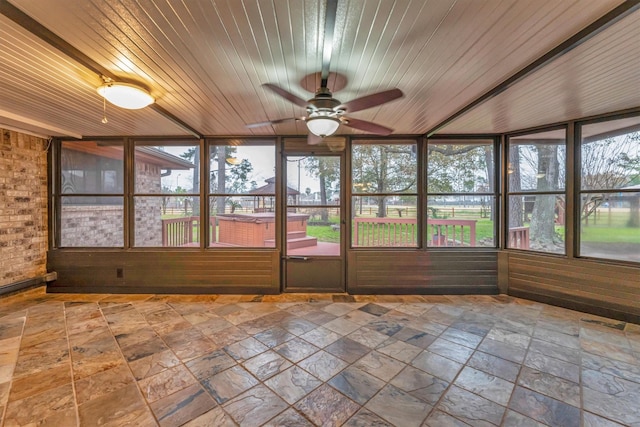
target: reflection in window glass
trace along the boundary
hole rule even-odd
[[[62,200],[61,219],[61,247],[122,247],[124,242],[123,225],[124,218],[123,197],[70,197],[64,196]]]
[[[275,149],[274,144],[250,145],[240,141],[232,141],[233,145],[209,145],[209,156],[210,174],[208,186],[210,195],[209,200],[210,215],[209,232],[210,247],[252,247],[256,248],[275,247]]]
[[[563,128],[534,134],[529,134],[510,138],[508,148],[507,183],[508,191],[507,244],[508,248],[560,254],[565,254],[565,181],[566,132]]]
[[[627,261],[640,262],[640,183],[640,117],[631,117],[622,119],[589,124],[581,127],[582,142],[580,148],[581,169],[580,182],[580,255],[585,256]]]

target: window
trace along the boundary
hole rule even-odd
[[[58,191],[61,197],[60,226],[61,224],[60,247],[122,247],[124,243],[123,223],[124,217],[124,203],[123,186],[124,180],[123,155],[124,151],[122,141],[113,142],[63,141],[61,145],[61,172]]]
[[[640,116],[622,119],[581,125],[580,166],[580,212],[579,255],[598,258],[640,262]]]
[[[417,201],[417,146],[415,141],[384,141],[383,145],[379,141],[359,140],[352,144],[352,213],[352,247],[418,247]]]
[[[566,132],[564,128],[539,133],[522,135],[509,138],[508,144],[507,185],[507,224],[508,228],[507,241],[508,248],[560,254],[565,254],[565,196]]]
[[[209,173],[208,192],[210,212],[209,237],[209,247],[275,247],[275,144],[270,141],[221,140],[211,142],[209,149]]]
[[[495,247],[495,221],[496,215],[494,144],[493,140],[443,140],[429,140],[427,146],[427,246],[442,247]]]
[[[134,211],[134,247],[188,247],[199,246],[200,238],[200,200],[199,193],[200,189],[199,146],[194,144],[170,145],[147,145],[136,142],[135,157],[134,195],[133,199]]]

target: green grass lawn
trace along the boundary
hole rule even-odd
[[[621,243],[640,243],[640,228],[622,227],[592,226],[581,226],[580,239],[585,242],[598,242]]]
[[[581,221],[580,234],[581,241],[588,242],[619,243],[640,243],[640,227],[629,227],[630,213],[612,210],[600,209],[597,214],[590,215],[588,221],[584,219]]]

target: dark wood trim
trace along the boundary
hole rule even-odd
[[[493,98],[543,67],[574,49],[629,15],[640,9],[640,0],[627,0],[551,50],[542,56],[474,100],[430,129],[425,135],[430,137],[450,123],[464,114],[487,101]]]
[[[574,258],[577,253],[576,237],[578,234],[576,219],[576,213],[580,212],[579,198],[576,194],[577,190],[576,184],[578,181],[580,166],[576,161],[578,155],[580,146],[579,141],[576,137],[575,126],[575,122],[569,122],[566,133],[565,184],[565,213],[564,217],[565,221],[565,252],[568,258]]]
[[[438,285],[418,288],[410,287],[398,287],[394,286],[380,287],[371,287],[361,286],[349,287],[349,294],[356,295],[383,295],[387,294],[392,295],[498,295],[500,292],[497,286],[460,286]]]
[[[0,286],[0,297],[10,295],[19,292],[34,288],[39,287],[48,282],[55,280],[55,273],[50,273],[44,275]]]
[[[194,137],[200,139],[205,138],[202,134],[190,125],[167,110],[165,108],[154,102],[148,107],[150,108],[162,116],[175,124],[187,132]]]
[[[245,287],[240,291],[232,287],[224,286],[193,286],[187,285],[178,287],[172,286],[153,286],[149,287],[131,286],[122,286],[116,287],[87,285],[89,286],[47,286],[47,293],[69,293],[92,294],[171,294],[201,295],[222,294],[245,294],[268,295],[275,295],[279,294],[278,290],[274,288],[254,287]]]

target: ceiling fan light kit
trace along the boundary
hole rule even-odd
[[[246,127],[251,128],[276,124],[288,121],[304,120],[310,133],[321,138],[333,135],[338,129],[341,124],[356,129],[366,132],[385,136],[392,133],[393,129],[363,120],[348,118],[343,115],[378,106],[402,97],[403,93],[398,89],[392,89],[369,95],[344,103],[334,98],[330,90],[325,86],[326,82],[322,81],[324,85],[317,90],[314,97],[306,101],[301,98],[274,84],[264,84],[263,86],[283,98],[297,105],[306,107],[307,116],[300,118],[288,118],[250,124]],[[314,144],[320,142],[315,139],[310,139]]]
[[[326,137],[334,134],[337,130],[340,124],[340,120],[334,117],[321,115],[321,116],[310,117],[305,121],[307,126],[308,130],[315,135],[321,137]]]
[[[155,102],[155,100],[146,89],[133,84],[117,82],[107,82],[97,88],[97,92],[109,102],[119,107],[127,109],[141,109]]]

